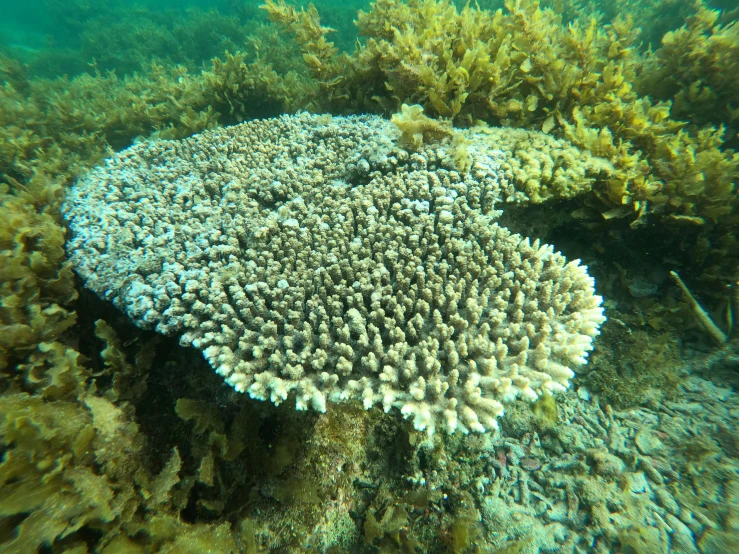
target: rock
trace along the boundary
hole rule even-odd
[[[641,429],[636,433],[635,442],[637,448],[642,455],[654,455],[664,448],[664,446],[662,442],[655,432],[649,429]]]
[[[721,531],[713,529],[708,529],[699,542],[700,551],[704,554],[728,554],[732,552],[739,552],[739,537],[734,533]]]
[[[649,487],[645,474],[642,472],[637,472],[629,475],[629,491],[634,494],[641,494],[647,491]]]
[[[698,554],[698,549],[695,543],[695,538],[691,530],[682,522],[676,517],[669,513],[664,517],[667,523],[673,531],[671,538],[671,549],[674,554]]]
[[[590,450],[588,453],[588,460],[592,466],[595,473],[604,477],[615,478],[621,475],[625,469],[625,465],[623,461],[617,457],[604,451]]]
[[[641,458],[638,462],[638,468],[641,469],[652,482],[657,485],[664,485],[664,479],[661,474],[654,466],[648,458]]]
[[[525,457],[520,460],[520,466],[524,469],[530,471],[536,471],[542,467],[542,463],[537,459],[528,457]]]
[[[674,498],[666,489],[662,488],[656,488],[656,496],[661,506],[665,508],[672,516],[678,516],[680,512],[680,506]],[[686,526],[682,523],[681,521],[681,525]]]

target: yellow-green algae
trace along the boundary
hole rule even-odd
[[[639,94],[636,87],[647,57],[638,50],[638,33],[631,18],[620,16],[607,25],[599,25],[595,18],[564,24],[560,15],[532,0],[506,0],[505,10],[487,11],[468,5],[460,10],[446,0],[410,0],[407,4],[393,0],[377,0],[369,13],[360,12],[357,22],[360,35],[368,37],[351,55],[339,54],[326,39],[329,29],[322,27],[315,8],[300,12],[284,3],[268,0],[264,7],[272,18],[294,34],[313,76],[319,81],[330,109],[362,109],[395,111],[401,102],[421,104],[430,115],[452,118],[456,124],[470,124],[480,119],[497,124],[542,129],[565,137],[596,155],[610,159],[618,171],[595,192],[611,208],[629,209],[642,215],[651,210],[671,216],[713,221],[733,211],[734,182],[739,174],[739,157],[731,150],[722,149],[724,130],[710,126],[688,131],[685,122],[672,118],[670,100],[656,102],[648,97],[649,90]],[[662,57],[679,60],[680,53],[663,49]]]
[[[148,473],[144,455],[144,437],[139,433],[137,424],[131,421],[132,407],[126,402],[116,405],[99,393],[89,371],[80,366],[78,353],[58,347],[54,350],[57,356],[64,356],[64,363],[57,363],[50,368],[46,383],[24,383],[34,394],[20,390],[22,385],[16,381],[0,399],[0,434],[4,455],[0,468],[0,514],[16,524],[12,538],[3,537],[2,551],[12,553],[34,552],[43,545],[62,544],[69,548],[86,544],[79,534],[82,529],[97,536],[100,545],[112,548],[130,543],[127,552],[143,551],[125,538],[144,531],[150,544],[165,552],[198,552],[194,545],[199,541],[212,542],[225,552],[237,550],[226,545],[234,539],[223,534],[223,528],[193,525],[183,529],[174,511],[178,498],[173,489],[179,484],[180,458],[176,448],[160,473]],[[63,378],[69,386],[62,394],[57,385]],[[45,352],[48,347],[42,343],[38,349]]]
[[[215,544],[221,552],[236,551],[232,536],[221,526],[195,525],[184,528],[176,515],[177,497],[173,489],[178,484],[181,459],[175,447],[161,470],[154,471],[145,463],[145,439],[132,419],[135,410],[129,400],[139,399],[151,357],[143,346],[135,365],[127,362],[114,331],[103,321],[96,322],[95,333],[108,345],[100,352],[104,370],[93,374],[67,335],[77,319],[68,306],[77,297],[71,271],[64,260],[63,245],[64,232],[53,216],[59,187],[36,189],[32,185],[13,196],[4,191],[0,197],[0,245],[2,280],[0,375],[0,444],[4,455],[0,464],[0,550],[10,553],[36,552],[43,545],[85,551],[90,532],[102,551],[133,552],[146,551],[127,538],[143,531],[149,544],[159,552],[199,552],[198,544]],[[107,384],[99,389],[97,381]]]
[[[37,212],[28,195],[13,196],[0,192],[0,315],[0,370],[4,370],[30,354],[42,359],[45,354],[37,351],[37,345],[44,342],[50,350],[56,337],[74,324],[75,316],[63,307],[76,298],[72,270],[64,255],[64,231],[49,213]],[[33,361],[27,370],[33,374]]]
[[[673,113],[689,120],[692,125],[729,125],[735,134],[737,130],[736,120],[739,116],[739,21],[721,22],[721,11],[709,9],[706,5],[699,3],[697,11],[689,16],[682,26],[665,34],[653,59],[649,60],[639,82],[639,88],[656,98],[674,100]]]

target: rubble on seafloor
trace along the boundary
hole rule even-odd
[[[416,473],[410,480],[431,488],[451,483],[470,493],[469,522],[477,527],[478,552],[539,552],[722,553],[736,551],[739,544],[739,438],[734,430],[739,411],[739,398],[731,388],[714,384],[703,375],[687,375],[673,401],[648,402],[646,406],[617,411],[580,386],[576,393],[558,399],[559,422],[540,433],[530,431],[532,427],[509,412],[500,435],[452,439],[444,448],[422,443],[420,450],[436,450],[435,467]],[[531,420],[532,416],[522,409],[520,417]]]

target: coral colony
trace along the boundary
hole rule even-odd
[[[410,154],[396,145],[400,134],[393,124],[377,117],[337,118],[301,115],[244,124],[200,135],[178,142],[151,141],[122,151],[72,187],[64,211],[72,231],[69,247],[72,262],[88,287],[126,312],[140,326],[181,335],[181,343],[202,350],[210,365],[237,391],[278,404],[294,394],[297,408],[325,411],[327,403],[359,399],[367,410],[378,404],[387,412],[396,407],[418,430],[478,432],[495,429],[504,404],[520,397],[529,400],[567,388],[574,369],[583,364],[604,316],[592,279],[578,262],[568,262],[550,246],[512,234],[495,223],[492,210],[504,187],[515,188],[516,178],[508,182],[502,165],[510,166],[515,154],[492,148],[471,155],[469,173],[455,171],[453,154],[433,144]]]

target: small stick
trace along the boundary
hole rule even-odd
[[[671,271],[670,275],[681,290],[688,301],[693,312],[696,317],[700,322],[708,333],[720,344],[724,344],[728,341],[728,337],[714,322],[710,316],[694,297],[680,277],[675,271]]]

